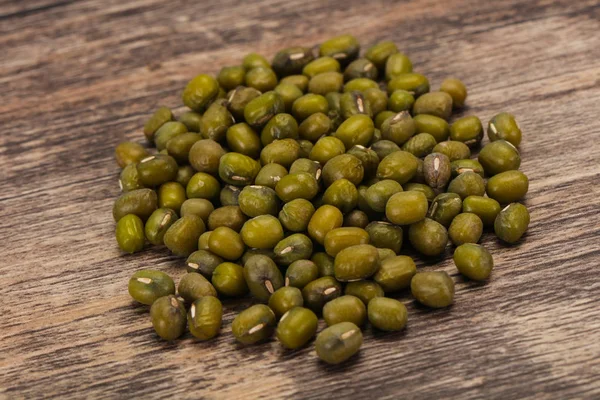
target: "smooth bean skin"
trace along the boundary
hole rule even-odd
[[[457,246],[466,243],[477,243],[482,235],[483,229],[483,223],[479,217],[472,213],[461,213],[454,218],[448,230],[448,234],[453,244]]]
[[[175,285],[172,278],[164,272],[156,270],[152,270],[141,270],[133,274],[128,283],[128,291],[132,298],[142,304],[151,305],[157,299],[171,294],[175,294]]]
[[[399,226],[391,224],[387,222],[379,221],[374,221],[368,225],[365,229],[369,235],[370,243],[371,244],[379,249],[390,249],[394,254],[399,253],[402,247],[404,239],[403,238],[403,229]]]
[[[327,325],[331,326],[341,322],[351,322],[358,326],[362,326],[366,322],[367,316],[367,311],[363,302],[357,297],[349,295],[345,295],[328,302],[323,309],[323,317],[327,324]]]
[[[173,116],[172,111],[168,108],[163,106],[163,107],[158,108],[145,124],[143,130],[144,135],[149,142],[153,142],[154,133],[164,124],[169,121],[173,120]]]
[[[130,254],[142,250],[145,242],[144,225],[141,219],[137,215],[129,214],[118,220],[116,228],[116,236],[117,242],[121,250]]]
[[[519,203],[511,203],[499,212],[494,223],[494,230],[497,236],[503,241],[510,244],[517,243],[527,230],[530,222],[530,216],[526,207]]]
[[[319,272],[319,277],[330,276],[334,276],[334,258],[330,256],[324,252],[317,252],[311,257],[311,261],[317,265]]]
[[[467,243],[457,247],[454,253],[453,258],[455,264],[459,272],[470,279],[477,281],[485,281],[490,275],[494,266],[492,257],[488,250],[478,244]]]
[[[456,141],[447,140],[438,143],[433,149],[432,152],[445,154],[449,158],[451,162],[458,160],[467,159],[471,156],[471,152],[468,146],[464,143]]]
[[[409,256],[399,255],[400,256],[391,257],[382,261],[380,267],[375,274],[373,278],[376,283],[379,284],[385,293],[394,292],[402,290],[409,287],[411,281],[417,270],[415,263]]]
[[[115,222],[117,222],[126,215],[131,214],[137,215],[143,221],[147,220],[153,212],[157,209],[158,199],[156,192],[151,189],[137,189],[121,194],[116,200],[113,207],[113,215]]]
[[[382,297],[378,297],[372,299],[368,304],[368,318],[370,323],[377,329],[385,331],[398,331],[403,329],[406,325],[408,318],[408,313],[406,307],[400,302],[394,299]]]
[[[445,78],[440,87],[440,91],[448,93],[452,97],[453,108],[458,109],[464,107],[465,101],[467,97],[467,89],[463,82],[458,79],[454,78]]]
[[[463,200],[469,196],[483,196],[485,193],[485,181],[481,176],[474,172],[466,172],[459,175],[450,182],[447,189],[448,193],[457,193]]]
[[[225,155],[225,151],[220,144],[210,139],[202,139],[193,144],[189,151],[188,159],[192,167],[199,172],[204,172],[213,175],[218,172],[220,158]]]
[[[206,225],[207,223],[208,225],[209,215],[214,211],[214,207],[210,201],[206,199],[188,199],[181,205],[180,212],[180,216],[182,217],[186,215],[196,215],[202,219]]]
[[[119,166],[123,168],[128,165],[137,163],[149,155],[147,151],[142,145],[134,142],[122,142],[116,147],[115,152],[115,157]]]
[[[162,154],[156,154],[143,159],[137,164],[137,168],[139,180],[144,187],[156,187],[162,184],[170,181],[174,181],[177,175],[178,167],[177,163],[173,157]]]
[[[377,178],[382,179],[390,179],[394,180],[400,184],[404,184],[411,180],[416,174],[418,167],[418,162],[416,157],[409,152],[401,151],[395,151],[382,159],[377,169]]]
[[[324,246],[326,251],[330,256],[334,257],[341,251],[351,246],[362,244],[369,244],[369,234],[364,229],[358,228],[343,228],[337,228],[329,231],[325,237]]]
[[[427,213],[427,217],[447,227],[451,224],[452,220],[460,213],[463,203],[459,195],[455,193],[441,193],[435,197],[431,204]]]
[[[294,199],[284,205],[279,213],[279,219],[284,228],[293,232],[301,232],[306,231],[310,220],[315,211],[313,204],[309,201],[305,199]]]
[[[244,265],[244,276],[251,293],[258,301],[266,303],[274,292],[284,286],[284,279],[279,269],[273,260],[266,256],[256,255],[249,258]]]
[[[198,240],[201,234],[205,232],[206,228],[204,222],[197,215],[188,215],[175,221],[166,232],[163,239],[164,243],[171,252],[176,255],[186,257],[197,250]]]
[[[226,262],[218,265],[214,270],[212,277],[212,284],[219,293],[226,296],[235,297],[240,297],[244,295],[249,291],[244,275],[244,270],[242,266],[230,262]]]
[[[217,336],[220,330],[222,322],[222,304],[215,296],[201,297],[192,303],[187,316],[188,327],[192,335],[198,339],[205,341]]]
[[[425,114],[419,114],[413,118],[416,128],[416,133],[428,133],[432,135],[436,140],[439,143],[447,140],[450,134],[450,127],[447,121],[442,118],[436,116]]]
[[[285,348],[292,349],[297,349],[305,345],[316,333],[318,326],[318,319],[314,312],[306,308],[300,307],[294,307],[284,314],[279,323],[276,330],[276,337]]]
[[[451,305],[454,298],[454,283],[447,273],[443,271],[429,271],[416,273],[411,282],[411,291],[416,300],[423,305],[433,308],[443,308]]]
[[[310,238],[303,234],[295,233],[283,239],[276,244],[273,250],[274,255],[274,259],[279,266],[288,266],[294,262],[309,258],[313,251],[313,244]]]
[[[358,352],[362,344],[363,340],[362,332],[356,325],[350,322],[342,322],[331,326],[322,331],[317,337],[315,344],[316,351],[319,358],[329,364],[338,364],[344,362]]]
[[[326,190],[323,196],[323,202],[336,207],[344,213],[347,213],[351,211],[357,206],[358,198],[358,192],[355,185],[346,179],[339,179],[331,184]]]
[[[385,293],[384,292],[380,285],[375,282],[371,281],[356,281],[354,282],[350,282],[346,285],[344,293],[346,295],[351,295],[356,297],[360,299],[366,306],[371,299],[378,297],[384,297]]]
[[[261,215],[247,221],[243,226],[240,232],[243,241],[249,248],[266,249],[271,249],[275,247],[279,241],[283,240],[284,234],[283,229],[279,220],[271,215]]]
[[[335,256],[334,269],[334,273],[337,280],[343,282],[349,282],[368,278],[374,274],[380,266],[379,253],[375,247],[367,244],[359,244],[343,249]]]
[[[411,225],[409,229],[409,240],[413,247],[422,254],[426,256],[437,256],[443,253],[448,241],[448,234],[446,228],[432,219],[426,218],[423,220]]]
[[[342,286],[333,276],[324,276],[311,282],[304,287],[302,291],[305,306],[317,313],[320,313],[326,303],[338,297],[342,294]]]
[[[312,260],[297,260],[290,264],[285,273],[285,282],[286,286],[290,286],[302,289],[308,284],[319,277],[319,268]]]
[[[242,256],[245,249],[244,243],[239,234],[230,228],[223,226],[213,229],[208,242],[209,250],[216,255],[225,259],[233,261],[238,259]]]
[[[517,149],[510,142],[502,140],[498,140],[486,144],[481,150],[478,156],[478,160],[483,167],[487,175],[492,176],[507,171],[514,170],[518,170],[521,162],[520,155]]]
[[[521,144],[522,134],[521,129],[514,116],[509,113],[503,112],[493,117],[489,122],[487,131],[490,141],[505,140],[517,147]]]
[[[497,201],[501,204],[507,204],[519,201],[524,197],[528,190],[529,186],[529,181],[526,175],[519,171],[512,170],[510,171],[506,171],[495,175],[488,180],[486,186],[486,192],[489,197]]]
[[[168,295],[155,300],[151,307],[150,313],[152,324],[157,334],[163,339],[169,341],[175,340],[183,334],[185,330],[187,319],[186,310],[184,304],[173,295]]]
[[[210,296],[217,297],[217,291],[210,282],[203,275],[192,272],[184,275],[181,279],[178,286],[178,293],[187,303],[191,303],[203,297]]]
[[[268,301],[268,305],[274,312],[278,319],[282,317],[287,312],[295,307],[302,307],[304,302],[301,290],[297,288],[289,286],[285,286],[276,290],[270,297]]]
[[[238,314],[232,322],[232,332],[235,338],[241,343],[245,345],[254,344],[267,339],[273,334],[276,324],[276,317],[273,311],[267,305],[261,304],[256,304]]]
[[[323,205],[316,210],[309,221],[308,228],[308,232],[311,238],[318,242],[320,244],[324,244],[325,237],[329,231],[342,226],[343,222],[343,216],[340,210],[335,207],[328,205]]]
[[[200,74],[190,81],[187,85],[182,94],[183,104],[192,109],[193,111],[202,112],[209,103],[217,97],[219,89],[219,85],[216,79],[209,75],[204,74]]]
[[[119,179],[119,186],[122,192],[126,192],[134,190],[143,188],[144,186],[139,179],[139,176],[137,170],[137,163],[133,163],[124,167],[120,174]]]
[[[374,45],[368,49],[365,53],[364,57],[372,62],[378,69],[383,71],[385,69],[387,61],[391,55],[399,52],[396,44],[390,41],[383,41]]]
[[[186,270],[189,272],[196,272],[202,274],[205,278],[210,279],[212,278],[214,270],[219,264],[223,263],[223,259],[207,250],[202,249],[196,251],[189,255],[186,261]]]
[[[493,226],[496,218],[501,209],[500,204],[495,200],[487,197],[479,196],[467,196],[462,203],[462,213],[472,213],[478,216],[482,221],[485,226]]]
[[[174,211],[179,214],[181,206],[186,199],[186,192],[184,187],[180,184],[176,182],[168,182],[163,184],[159,187],[158,194],[158,206],[161,208],[168,208]]]
[[[428,210],[428,202],[426,197],[423,193],[414,191],[408,191],[404,192],[399,192],[393,195],[388,201],[385,208],[387,220],[397,225],[407,225],[415,223],[424,219]]]
[[[213,231],[220,227],[227,227],[239,233],[247,219],[248,218],[244,215],[239,206],[224,206],[216,209],[208,215],[208,228]]]

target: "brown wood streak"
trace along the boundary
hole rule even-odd
[[[264,0],[243,3],[231,0],[198,2],[145,0],[124,1],[0,1],[0,94],[0,172],[1,311],[3,318],[0,333],[0,398],[74,397],[275,398],[499,398],[600,398],[600,313],[598,269],[600,262],[600,192],[599,47],[600,5],[596,0],[479,2],[475,0],[339,2]],[[134,305],[124,291],[129,275],[148,265],[181,276],[181,260],[160,249],[148,249],[134,256],[120,256],[114,241],[110,209],[118,191],[112,148],[123,139],[141,140],[140,126],[157,104],[179,107],[179,94],[185,82],[198,72],[215,73],[223,65],[239,62],[242,53],[257,50],[270,57],[283,43],[311,45],[345,31],[357,35],[365,46],[383,39],[393,40],[412,57],[416,69],[429,75],[435,88],[449,74],[462,78],[471,90],[465,114],[476,114],[484,121],[503,109],[516,114],[525,132],[522,167],[532,182],[526,202],[533,216],[530,230],[521,244],[507,248],[487,234],[482,242],[492,250],[497,267],[489,284],[477,286],[459,277],[448,255],[437,267],[420,262],[421,267],[450,271],[457,284],[456,304],[449,310],[431,312],[414,305],[407,295],[402,297],[409,308],[409,327],[404,333],[383,335],[366,329],[364,346],[354,361],[333,368],[317,361],[312,345],[296,352],[284,352],[276,342],[241,349],[230,336],[230,321],[243,305],[227,302],[223,333],[211,343],[196,343],[189,335],[174,344],[161,343],[153,333],[144,307]]]

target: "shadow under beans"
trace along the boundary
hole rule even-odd
[[[343,362],[339,364],[332,365],[325,362],[319,359],[317,362],[317,366],[319,370],[325,371],[331,373],[342,373],[349,372],[360,369],[360,362],[362,357],[360,349],[359,352]]]
[[[370,326],[364,330],[365,333],[369,333],[371,337],[372,337],[379,342],[388,343],[397,342],[403,340],[408,334],[409,327],[407,326],[402,329],[403,330],[397,331],[387,331],[379,330],[371,326]]]
[[[441,308],[432,308],[424,305],[415,300],[412,301],[414,302],[410,303],[413,309],[421,314],[427,314],[439,316],[442,316],[450,313],[453,307],[453,304],[447,307]]]

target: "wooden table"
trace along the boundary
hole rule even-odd
[[[0,1],[0,185],[0,279],[0,398],[168,397],[173,398],[273,398],[556,399],[600,397],[600,102],[600,5],[597,0],[557,1],[358,1],[284,0],[239,1],[6,0]],[[221,66],[239,63],[244,52],[257,51],[269,57],[283,45],[312,45],[346,31],[358,36],[365,47],[380,40],[394,40],[413,60],[415,69],[428,75],[435,89],[446,76],[459,76],[469,87],[467,115],[478,115],[485,122],[501,110],[515,113],[523,129],[522,168],[532,182],[526,201],[533,219],[528,234],[517,246],[502,246],[488,233],[482,242],[494,255],[496,266],[491,280],[485,286],[467,282],[458,275],[449,256],[436,266],[418,262],[422,268],[447,270],[458,285],[454,307],[431,312],[415,305],[409,296],[402,297],[409,309],[409,327],[401,334],[380,334],[367,329],[360,354],[347,364],[331,368],[318,361],[312,345],[295,352],[283,351],[276,341],[244,349],[235,344],[230,331],[230,320],[244,306],[228,301],[222,334],[210,343],[198,343],[188,335],[170,345],[157,339],[149,322],[147,308],[134,304],[125,290],[131,273],[145,267],[160,268],[179,278],[183,261],[156,247],[131,256],[118,252],[110,208],[119,192],[113,149],[120,140],[142,140],[141,126],[158,104],[180,107],[180,93],[187,80],[201,72],[216,73]]]

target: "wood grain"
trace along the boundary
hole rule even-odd
[[[476,0],[374,1],[263,0],[252,2],[222,1],[94,0],[4,0],[0,2],[0,172],[0,249],[2,256],[0,294],[0,398],[314,398],[596,399],[600,397],[600,195],[600,81],[600,5],[597,0],[546,0],[481,2]],[[355,34],[365,46],[383,39],[395,41],[437,88],[444,76],[459,76],[469,87],[467,115],[477,115],[484,121],[504,109],[516,114],[524,130],[522,170],[531,178],[526,202],[532,214],[531,228],[520,245],[505,247],[488,234],[482,241],[493,253],[497,266],[489,283],[480,286],[461,279],[448,255],[437,265],[420,261],[421,269],[446,269],[457,283],[456,304],[448,310],[428,311],[402,296],[409,309],[409,328],[401,334],[382,334],[366,329],[364,346],[354,361],[333,368],[317,361],[313,346],[294,352],[283,351],[275,341],[245,349],[233,343],[229,323],[243,305],[227,301],[223,333],[211,343],[198,343],[188,336],[170,345],[158,340],[151,328],[145,307],[135,305],[126,294],[127,279],[136,269],[151,266],[181,277],[183,262],[162,249],[150,248],[131,257],[120,254],[113,239],[112,202],[119,193],[113,147],[122,140],[141,140],[141,125],[157,104],[180,107],[179,95],[187,80],[199,72],[216,73],[222,65],[239,63],[242,54],[256,50],[270,57],[283,45],[314,44],[346,31]]]

